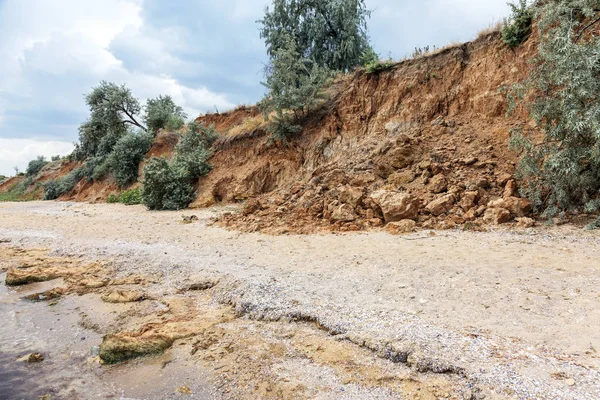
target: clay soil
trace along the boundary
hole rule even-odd
[[[27,292],[28,299],[45,304],[38,312],[66,304],[78,304],[77,328],[89,331],[91,356],[71,361],[102,376],[88,381],[110,383],[109,395],[144,398],[236,398],[383,398],[431,399],[514,398],[594,399],[600,397],[599,375],[600,323],[599,235],[571,226],[532,229],[498,228],[485,232],[423,230],[403,237],[381,232],[294,236],[275,236],[227,231],[211,224],[222,214],[236,209],[220,208],[183,212],[200,217],[195,223],[181,224],[181,212],[147,212],[143,207],[52,202],[0,203],[0,266],[5,277],[23,278],[10,283],[27,285],[33,275],[57,284]],[[73,398],[84,398],[88,387],[82,382],[71,394]],[[44,330],[47,341],[63,340]],[[59,357],[49,350],[47,361]],[[133,377],[149,378],[143,383]]]

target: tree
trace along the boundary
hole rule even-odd
[[[146,114],[144,119],[150,132],[154,134],[160,129],[165,128],[169,123],[172,127],[177,126],[182,127],[187,116],[184,112],[182,107],[176,105],[170,96],[162,96],[162,95],[155,99],[148,99],[146,106]]]
[[[549,217],[569,211],[598,211],[600,207],[600,93],[600,40],[597,29],[591,30],[600,20],[600,13],[597,0],[556,0],[537,4],[534,10],[538,23],[541,41],[532,71],[526,81],[513,91],[520,98],[526,97],[531,100],[529,108],[531,115],[544,135],[542,141],[535,141],[521,131],[515,132],[511,139],[511,146],[522,155],[516,174],[522,179],[522,192],[533,201],[537,208]]]
[[[272,8],[266,8],[264,18],[258,21],[261,25],[260,36],[265,40],[269,57],[276,58],[281,49],[289,48],[289,36],[293,38],[297,47],[298,54],[317,63],[317,65],[336,71],[347,71],[361,64],[361,56],[369,46],[366,20],[370,15],[370,11],[366,8],[364,0],[273,0]]]
[[[139,165],[152,145],[152,139],[151,135],[145,132],[130,132],[119,139],[108,159],[109,170],[113,172],[115,179],[120,187],[124,187],[137,181]]]
[[[278,49],[273,57],[270,72],[264,85],[268,90],[267,96],[261,103],[261,107],[267,119],[271,112],[276,112],[275,118],[268,128],[273,138],[279,140],[284,140],[293,134],[301,131],[301,127],[297,124],[300,118],[306,116],[322,97],[322,88],[330,75],[329,71],[312,60],[302,56],[292,35],[287,35],[284,46]]]
[[[48,162],[45,158],[44,156],[39,156],[34,160],[30,161],[26,170],[26,175],[30,177],[36,176],[41,170]]]
[[[530,36],[532,29],[531,27],[532,23],[533,14],[531,10],[527,5],[527,0],[519,0],[519,3],[508,3],[511,9],[512,13],[511,17],[504,20],[504,24],[502,32],[502,35],[504,43],[513,49],[517,47],[522,43]]]
[[[81,160],[94,156],[105,156],[109,154],[120,137],[127,133],[127,126],[134,126],[146,131],[146,127],[138,122],[138,114],[142,111],[138,100],[134,98],[130,90],[124,85],[119,86],[113,83],[102,81],[99,86],[94,88],[85,98],[90,111],[90,119],[79,127],[79,144],[76,149],[76,157]]]

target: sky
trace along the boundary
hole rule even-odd
[[[269,0],[0,0],[0,175],[14,175],[16,165],[23,172],[29,161],[37,156],[67,155],[78,137],[78,127],[88,116],[83,96],[102,80],[126,84],[141,101],[161,95],[169,95],[185,109],[190,118],[215,110],[224,111],[237,105],[256,103],[264,94],[262,70],[267,59],[256,21],[261,18]],[[382,57],[403,58],[415,48],[472,40],[480,30],[500,20],[509,13],[505,0],[366,0],[367,7],[372,10],[369,31],[373,46]]]

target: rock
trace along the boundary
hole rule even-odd
[[[420,206],[419,200],[414,196],[408,193],[383,190],[379,190],[371,194],[370,198],[380,207],[383,213],[384,219],[387,222],[394,222],[406,219],[417,219]]]
[[[421,161],[423,162],[419,163],[418,168],[421,170],[429,170],[431,167],[431,161],[425,160],[427,161]]]
[[[531,219],[533,218],[523,217],[519,217],[521,218],[516,218],[517,224],[518,227],[526,229],[527,228],[531,228],[535,226],[535,220]]]
[[[574,386],[575,384],[576,383],[574,379],[570,378],[565,381],[565,383],[569,386]]]
[[[55,288],[39,293],[37,293],[25,296],[24,299],[31,301],[36,302],[46,301],[59,298],[67,292],[67,288]]]
[[[477,181],[476,185],[478,188],[487,189],[491,187],[491,185],[489,181],[485,178],[482,178]]]
[[[397,169],[401,169],[406,167],[412,164],[412,159],[411,157],[412,151],[410,147],[401,147],[395,149],[390,152],[388,156],[390,161],[391,166]]]
[[[493,200],[488,203],[488,208],[503,208],[509,210],[512,215],[517,217],[521,217],[525,216],[531,212],[532,208],[532,203],[525,199],[514,197],[508,197],[506,198]]]
[[[188,286],[187,287],[187,291],[201,291],[210,289],[217,285],[219,281],[217,280],[207,279],[205,280],[201,280],[194,283]]]
[[[473,208],[469,210],[463,215],[463,219],[468,222],[470,222],[476,219],[477,217],[476,212],[477,211]]]
[[[356,220],[356,215],[353,207],[347,204],[343,204],[336,207],[333,211],[331,217],[331,221],[350,222]]]
[[[189,395],[193,394],[192,393],[191,389],[189,387],[185,386],[180,386],[182,387],[177,388],[175,392],[178,393]]]
[[[396,235],[410,233],[414,231],[417,225],[415,221],[409,219],[405,219],[397,222],[392,222],[386,225],[385,229],[388,233]]]
[[[434,216],[438,216],[447,212],[451,209],[455,202],[455,196],[452,194],[448,194],[430,202],[426,207],[426,210]]]
[[[442,174],[437,174],[431,179],[430,183],[431,191],[436,194],[442,193],[442,192],[446,191],[448,187],[448,183],[444,175]]]
[[[394,173],[387,178],[387,183],[393,185],[397,187],[407,184],[412,183],[416,179],[416,175],[411,169],[406,171]]]
[[[506,198],[513,197],[517,196],[518,192],[518,189],[516,181],[513,178],[506,183],[505,188],[503,193],[503,197]]]
[[[104,295],[100,297],[104,302],[111,303],[123,303],[138,302],[143,300],[147,297],[143,293],[136,291],[116,290]]]
[[[467,157],[459,162],[466,166],[470,166],[474,164],[479,161],[477,157]]]
[[[484,220],[488,223],[498,225],[509,222],[511,219],[511,213],[507,209],[501,208],[488,208],[484,215]]]
[[[506,185],[508,181],[512,179],[512,175],[508,173],[501,173],[497,178],[497,182],[498,186],[502,187]]]
[[[360,203],[364,195],[363,191],[359,188],[347,185],[344,185],[338,189],[339,194],[338,195],[338,200],[342,203],[350,205],[353,208],[357,207]]]
[[[466,191],[463,196],[459,204],[459,206],[465,211],[467,211],[471,209],[476,206],[476,203],[479,197],[479,193],[476,191]]]
[[[44,361],[44,356],[40,353],[31,353],[19,358],[16,360],[17,362],[38,363]]]
[[[174,340],[167,336],[157,334],[149,336],[130,336],[119,334],[114,335],[106,335],[103,339],[100,349],[99,357],[103,362],[112,364],[138,357],[162,353],[172,345]]]
[[[245,205],[242,213],[245,215],[249,215],[254,213],[262,209],[262,206],[259,200],[255,198],[252,198],[247,201]]]
[[[41,269],[37,268],[33,269],[24,269],[10,268],[6,275],[5,282],[6,286],[19,286],[37,282],[41,282],[48,281],[58,278],[58,274],[51,271],[45,271]]]

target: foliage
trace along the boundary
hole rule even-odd
[[[385,61],[378,61],[374,63],[368,64],[366,66],[366,72],[369,74],[377,74],[383,71],[389,70],[393,68],[395,65],[394,61],[390,59],[389,59]]]
[[[217,136],[212,125],[208,127],[193,122],[188,125],[188,132],[182,136],[175,149],[175,154],[173,160],[173,166],[181,172],[181,174],[191,180],[207,174],[212,168],[208,161],[211,153],[206,149],[213,143]]]
[[[112,193],[107,196],[106,202],[109,204],[119,203],[120,199],[119,196],[113,193]]]
[[[515,88],[509,98],[514,106],[514,98],[534,97],[530,104],[530,113],[545,136],[541,142],[534,142],[521,131],[514,132],[511,139],[511,147],[522,155],[517,171],[518,176],[522,179],[522,193],[531,199],[537,208],[549,217],[567,211],[577,211],[583,209],[590,212],[599,210],[600,202],[594,201],[600,194],[600,65],[599,61],[600,47],[600,38],[596,36],[584,37],[586,29],[591,26],[590,21],[600,21],[595,0],[558,0],[541,4],[536,10],[536,16],[539,20],[541,42],[532,72],[525,82]]]
[[[52,163],[53,162],[61,160],[61,156],[59,155],[55,155],[57,156],[52,156],[51,159]]]
[[[75,169],[68,174],[59,179],[47,181],[44,185],[44,200],[54,200],[67,193],[73,190],[77,183],[83,179],[86,175],[86,167],[80,167]]]
[[[142,203],[142,194],[139,188],[135,188],[122,192],[119,197],[118,201],[126,205],[137,205]]]
[[[532,25],[533,12],[527,5],[527,0],[519,0],[519,3],[508,3],[512,12],[511,16],[505,20],[502,30],[502,36],[505,44],[514,49],[524,42],[531,34],[532,29],[531,25]]]
[[[35,176],[39,173],[44,166],[48,164],[48,162],[45,158],[44,156],[39,156],[34,160],[30,161],[26,170],[26,175],[30,177]]]
[[[115,145],[113,150],[108,159],[108,165],[114,176],[116,181],[121,188],[137,181],[139,165],[150,148],[152,141],[151,135],[144,132],[128,132],[125,136],[121,137]]]
[[[28,201],[35,200],[38,195],[38,191],[40,187],[40,183],[33,183],[33,177],[28,177],[23,179],[18,182],[11,185],[6,191],[0,192],[0,201],[12,201],[10,202],[19,201]],[[31,188],[31,184],[35,184],[33,188]],[[0,183],[2,180],[2,176],[0,176]]]
[[[143,130],[147,129],[137,121],[136,116],[142,111],[138,100],[134,98],[130,90],[124,85],[120,86],[113,83],[102,81],[99,86],[94,88],[85,98],[90,111],[90,119],[79,127],[79,142],[75,150],[75,155],[78,160],[83,160],[89,157],[100,156],[107,156],[121,137],[127,133],[127,126],[135,126]]]
[[[201,145],[208,150],[218,138],[219,136],[216,132],[214,125],[206,126],[195,121],[189,122],[187,127],[188,137],[183,136],[180,141],[181,145],[185,148],[196,147]]]
[[[182,170],[173,165],[165,158],[152,157],[148,163],[144,166],[144,181],[142,193],[142,198],[145,205],[151,210],[177,210],[185,208],[193,199],[194,189],[188,178]]]
[[[162,96],[162,95],[155,99],[148,99],[145,109],[146,113],[144,119],[148,127],[148,131],[155,135],[159,129],[167,128],[170,130],[176,130],[182,127],[187,116],[184,112],[182,107],[176,105],[170,96]]]
[[[261,102],[261,108],[267,120],[270,113],[274,111],[278,114],[272,125],[267,128],[272,134],[271,138],[286,140],[291,134],[301,131],[301,127],[297,122],[309,113],[323,97],[322,88],[330,76],[329,70],[319,66],[314,62],[302,56],[292,36],[287,36],[287,45],[279,49],[272,60],[272,67],[266,82],[262,84],[267,87],[268,91],[267,97]],[[286,111],[292,112],[293,117],[289,116]]]
[[[361,64],[360,59],[364,51],[368,48],[367,20],[370,16],[370,12],[366,7],[364,0],[273,0],[272,8],[266,8],[264,18],[258,21],[261,25],[260,32],[261,38],[265,39],[268,53],[271,59],[277,58],[281,50],[289,49],[289,37],[296,43],[298,54],[312,60],[319,66],[338,71],[347,71]]]

